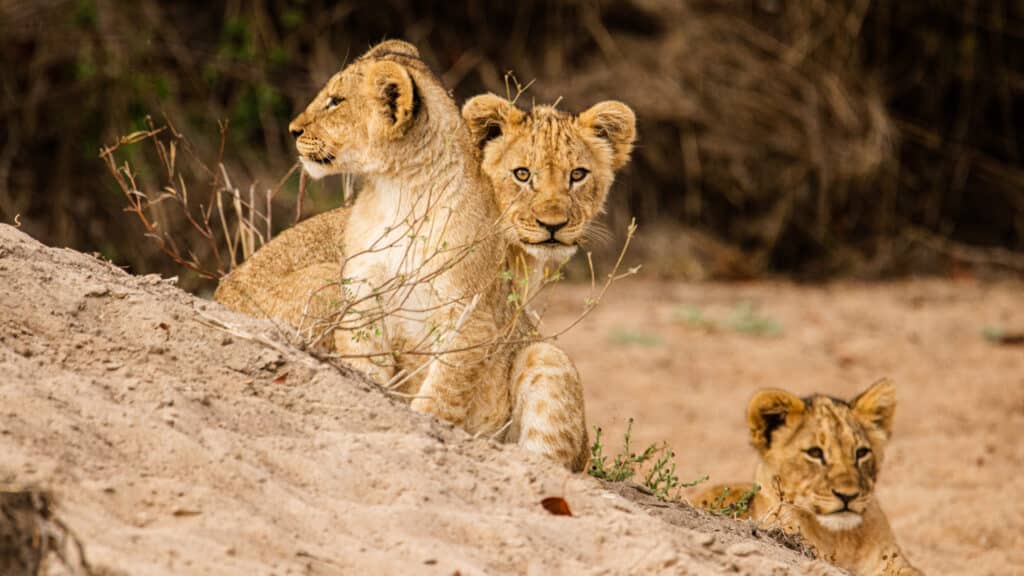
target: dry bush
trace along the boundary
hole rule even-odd
[[[635,107],[641,120],[641,145],[612,217],[637,216],[646,230],[663,230],[661,237],[639,239],[640,254],[651,267],[692,276],[750,276],[778,270],[815,275],[845,273],[873,275],[910,270],[939,270],[951,260],[1020,271],[1020,258],[993,257],[992,250],[964,249],[963,241],[1022,250],[1024,240],[1024,173],[1020,149],[1022,85],[1024,10],[1010,3],[969,4],[807,0],[785,3],[763,0],[682,3],[654,0],[581,4],[579,17],[566,26],[562,51],[544,55],[550,74],[542,75],[535,86],[545,96],[562,96],[575,107],[600,94],[621,98]]]
[[[182,274],[181,285],[190,290],[209,290],[214,284],[169,260],[159,243],[135,241],[140,229],[123,218],[124,198],[120,184],[108,178],[106,162],[96,158],[106,144],[127,133],[150,130],[145,121],[150,115],[169,118],[180,132],[188,134],[196,157],[213,158],[230,148],[224,167],[245,196],[254,181],[261,192],[278,181],[296,161],[286,123],[295,110],[344,59],[344,50],[335,53],[321,33],[321,22],[264,4],[216,3],[202,7],[147,0],[126,3],[109,0],[48,0],[41,2],[0,1],[0,60],[21,65],[5,66],[0,75],[0,215],[0,221],[9,222],[18,214],[27,232],[50,243],[98,252],[138,273]],[[161,158],[149,148],[137,146],[120,150],[121,161],[131,160],[134,175],[148,183],[159,181],[166,170]],[[207,243],[180,212],[155,207],[162,230],[192,231],[197,258],[206,260]],[[311,184],[306,213],[337,206],[343,201],[337,180]],[[293,221],[290,215],[297,207],[297,180],[292,178],[275,198],[273,211],[290,216],[276,220],[278,228]],[[213,162],[211,175],[198,168],[190,185],[205,201],[208,190],[224,185],[221,169]],[[316,7],[318,16],[329,19],[345,10]],[[182,260],[192,260],[185,246],[180,246]],[[227,253],[222,255],[222,266],[229,266]]]
[[[524,260],[507,262],[508,270],[495,270],[489,287],[498,284],[506,311],[480,311],[504,318],[504,324],[485,340],[450,344],[477,307],[482,294],[454,296],[423,309],[418,292],[441,294],[440,280],[462,260],[488,242],[505,240],[508,225],[504,213],[477,229],[481,234],[458,244],[445,235],[455,211],[431,193],[417,196],[393,226],[388,226],[361,252],[345,255],[335,278],[326,281],[307,295],[295,327],[278,323],[279,331],[290,341],[329,360],[350,361],[363,358],[394,371],[395,377],[384,385],[392,394],[408,396],[401,388],[446,355],[484,347],[492,354],[508,353],[509,347],[558,338],[585,318],[600,302],[614,282],[637,272],[638,266],[624,270],[623,261],[637,227],[631,221],[616,262],[599,283],[590,252],[586,256],[593,291],[574,320],[544,336],[536,328],[542,319],[533,304],[548,286],[563,279],[560,268],[544,269],[539,286],[532,286],[526,279],[537,277]],[[169,124],[160,128],[147,119],[147,129],[122,136],[100,154],[128,206],[123,211],[141,227],[145,241],[154,245],[172,262],[199,277],[215,283],[273,238],[273,202],[288,180],[300,179],[300,200],[305,178],[297,163],[273,187],[257,191],[256,182],[242,188],[233,183],[223,159],[227,128],[221,130],[222,145],[214,162],[204,163],[188,139]],[[389,321],[411,318],[434,318],[440,309],[462,311],[448,323],[427,326],[414,338],[389,338]],[[401,253],[389,278],[371,281],[348,273],[365,258],[384,251]],[[333,352],[333,335],[342,331],[355,342],[374,342],[368,350],[342,355]],[[128,157],[159,165],[159,172],[142,177]],[[207,321],[240,337],[269,342],[209,317]],[[514,102],[526,87],[516,84]]]
[[[892,157],[894,130],[877,84],[866,78],[852,47],[865,17],[865,4],[828,3],[816,16],[801,2],[770,19],[756,19],[733,4],[685,5],[660,2],[646,10],[637,8],[650,19],[657,14],[678,25],[641,35],[619,37],[600,54],[580,66],[566,86],[540,84],[540,89],[558,90],[571,102],[616,85],[619,96],[634,106],[642,120],[642,139],[626,208],[648,221],[662,218],[710,231],[730,249],[705,250],[703,267],[752,276],[773,268],[802,268],[798,260],[843,244],[845,231],[879,228],[888,191],[879,186],[880,175]],[[735,248],[746,257],[725,267],[718,260],[735,259]]]
[[[304,348],[315,351],[324,359],[345,361],[368,359],[378,366],[393,370],[394,376],[382,386],[390,393],[405,397],[416,396],[402,390],[436,362],[443,362],[447,355],[483,348],[490,359],[531,343],[555,340],[576,326],[600,304],[614,283],[639,272],[640,266],[625,268],[623,262],[636,232],[635,222],[627,229],[617,257],[607,273],[598,276],[590,252],[585,258],[589,266],[591,292],[581,303],[577,314],[568,322],[543,334],[538,330],[544,310],[534,305],[547,289],[563,279],[560,267],[544,270],[540,284],[532,287],[527,281],[534,273],[523,260],[508,262],[509,269],[497,270],[492,282],[508,285],[503,292],[505,311],[479,311],[505,320],[488,339],[453,343],[469,318],[480,305],[482,293],[469,296],[460,295],[434,303],[432,309],[422,309],[413,293],[423,288],[438,294],[438,282],[449,270],[481,245],[494,237],[503,238],[505,224],[502,214],[490,225],[483,227],[485,236],[473,238],[462,244],[441,243],[413,267],[406,265],[428,234],[427,227],[447,228],[447,219],[412,215],[420,211],[421,206],[412,206],[399,228],[387,230],[374,240],[367,251],[346,256],[334,281],[326,283],[308,297],[301,321],[295,332]],[[403,253],[393,276],[375,284],[347,274],[348,267],[371,253],[396,249]],[[416,318],[443,308],[460,310],[459,315],[442,325],[425,324],[416,338],[389,338],[388,320]],[[372,350],[342,354],[321,351],[337,330],[355,341],[375,341]],[[443,213],[429,196],[417,200],[426,206],[425,215]]]
[[[119,138],[116,143],[102,149],[100,155],[127,202],[126,213],[133,215],[142,228],[144,236],[149,239],[173,262],[203,279],[214,282],[242,263],[273,237],[273,201],[293,175],[300,180],[300,191],[305,189],[298,162],[272,187],[257,192],[254,181],[244,191],[233,183],[223,160],[224,143],[228,127],[222,127],[220,153],[212,167],[199,158],[190,142],[171,125],[158,128],[147,118],[147,130],[134,132]],[[148,143],[159,167],[158,175],[140,176],[128,160],[119,161],[117,155],[125,152],[122,148]],[[195,194],[196,189],[206,189],[206,194]],[[296,220],[301,216],[301,195]]]
[[[100,576],[105,570],[94,570],[88,562],[80,539],[56,514],[56,503],[52,493],[30,487],[16,486],[0,483],[0,572],[6,576],[37,576],[41,574],[58,573],[73,576]]]
[[[247,3],[225,0],[198,7],[147,0],[128,3],[105,0],[0,1],[0,58],[23,65],[4,67],[0,85],[0,219],[10,222],[19,213],[28,231],[51,242],[104,252],[138,271],[162,270],[160,251],[137,248],[120,224],[121,192],[106,185],[94,152],[120,134],[145,129],[143,117],[163,113],[187,134],[212,134],[194,143],[207,156],[217,147],[217,120],[232,123],[229,170],[240,181],[275,182],[293,161],[286,123],[328,75],[372,43],[386,37],[403,37],[419,45],[425,59],[461,99],[486,90],[502,92],[505,71],[515,70],[545,102],[565,96],[563,106],[577,110],[605,97],[622,99],[639,111],[641,141],[634,164],[612,195],[611,228],[620,229],[635,214],[645,230],[665,230],[660,243],[710,262],[665,267],[715,275],[756,274],[765,270],[804,273],[904,271],[917,250],[936,252],[931,246],[1024,248],[1024,161],[1019,134],[1023,133],[1024,10],[1018,2],[899,2],[895,0],[731,0],[716,2],[660,0],[579,0],[505,3],[396,0],[386,3]],[[313,188],[313,210],[337,205],[330,192]],[[297,191],[288,185],[278,197],[280,210],[291,211]]]

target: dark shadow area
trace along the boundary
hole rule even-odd
[[[680,2],[665,0],[622,0],[496,3],[387,0],[380,2],[181,2],[90,0],[0,1],[0,222],[20,221],[25,231],[49,244],[99,252],[138,273],[183,274],[183,285],[195,290],[212,285],[182,271],[144,237],[140,223],[122,210],[128,203],[98,156],[101,147],[145,126],[149,115],[157,126],[169,123],[192,142],[197,158],[223,159],[240,189],[273,187],[295,162],[287,122],[330,75],[377,40],[399,37],[412,41],[460,100],[484,91],[506,94],[506,71],[533,85],[525,97],[577,111],[601,99],[617,98],[634,107],[640,120],[640,141],[632,164],[613,191],[606,223],[617,236],[635,214],[641,229],[632,257],[663,277],[738,278],[780,273],[810,280],[837,275],[875,278],[910,273],[951,274],[981,267],[1018,273],[1024,268],[1024,150],[1024,7],[1018,2],[778,1]],[[338,181],[313,184],[303,211],[311,214],[341,203]],[[274,198],[275,230],[291,224],[299,186],[293,177]],[[143,186],[158,183],[160,164],[141,149],[126,155]],[[195,231],[169,209],[160,224],[186,238]],[[598,257],[617,251],[615,241],[595,247]],[[211,187],[224,184],[212,173],[199,178]]]

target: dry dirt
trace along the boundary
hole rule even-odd
[[[614,285],[600,308],[558,341],[576,361],[585,383],[589,424],[602,425],[611,443],[617,444],[629,418],[635,418],[634,437],[638,443],[668,441],[676,451],[680,475],[690,479],[709,474],[712,482],[751,479],[757,458],[748,444],[744,416],[747,399],[760,387],[782,387],[801,394],[819,392],[848,397],[885,375],[895,380],[899,398],[895,427],[877,492],[897,536],[912,560],[928,574],[1005,575],[1024,572],[1024,346],[995,345],[982,335],[986,327],[1024,333],[1024,285],[1012,282],[991,284],[960,280],[914,280],[877,284],[839,283],[820,286],[773,283],[720,285],[645,282],[631,277]],[[549,334],[575,318],[590,287],[569,285],[550,288],[544,323]]]
[[[588,476],[575,475],[515,447],[472,438],[444,424],[413,413],[366,382],[325,365],[277,341],[271,324],[241,317],[185,293],[155,276],[133,277],[107,263],[70,250],[46,248],[9,226],[0,225],[0,488],[40,488],[53,493],[56,517],[79,537],[96,574],[168,575],[173,574],[315,575],[340,574],[834,574],[838,571],[751,533],[750,527],[680,507],[676,515],[649,515],[642,493],[629,499]],[[551,516],[539,503],[548,496],[564,496],[574,516]],[[56,563],[50,573],[70,573]]]

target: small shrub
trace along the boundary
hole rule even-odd
[[[756,495],[760,490],[760,486],[754,483],[752,487],[744,492],[737,501],[726,505],[725,502],[729,495],[730,489],[726,487],[723,491],[715,500],[708,509],[712,513],[717,515],[728,516],[734,518],[744,514],[749,511],[750,505]]]
[[[591,447],[591,463],[588,472],[592,477],[611,482],[622,482],[635,478],[645,465],[650,463],[650,467],[644,475],[641,483],[661,500],[678,500],[679,490],[694,486],[707,480],[706,476],[690,482],[682,482],[676,473],[675,452],[665,443],[660,444],[652,443],[639,454],[632,452],[632,432],[633,418],[628,421],[623,440],[623,450],[609,462],[602,439],[602,431],[600,427],[595,427],[595,440]]]
[[[601,441],[602,431],[600,427],[595,427],[595,441],[591,448],[591,463],[589,471],[590,475],[600,479],[615,482],[622,482],[633,478],[639,466],[651,459],[657,450],[657,444],[651,444],[640,454],[633,453],[631,447],[631,431],[634,419],[630,418],[624,436],[623,451],[614,456],[613,461],[609,467],[607,458],[604,454],[604,447]]]

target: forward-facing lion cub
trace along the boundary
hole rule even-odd
[[[278,237],[222,283],[215,298],[234,309],[283,319],[297,326],[332,307],[328,284],[338,285],[342,275],[359,279],[360,285],[337,296],[352,299],[396,277],[431,277],[431,282],[400,286],[381,297],[411,303],[413,312],[382,319],[382,337],[354,339],[349,332],[335,333],[335,345],[342,354],[390,354],[397,359],[392,365],[366,362],[361,366],[382,383],[392,378],[396,367],[415,373],[426,356],[401,357],[397,350],[409,342],[425,341],[433,329],[459,324],[461,331],[436,340],[461,352],[445,354],[429,365],[412,408],[435,414],[475,432],[493,433],[559,460],[576,471],[585,465],[587,445],[581,387],[573,364],[558,348],[546,343],[522,344],[530,325],[520,320],[511,335],[505,331],[511,320],[507,294],[524,278],[502,276],[510,263],[525,260],[515,254],[522,235],[505,225],[490,185],[479,171],[479,156],[488,146],[521,141],[515,134],[522,121],[509,103],[488,95],[477,108],[487,139],[468,132],[449,97],[409,44],[392,41],[378,46],[334,77],[292,125],[303,163],[312,175],[345,171],[364,175],[364,188],[352,209],[321,215]],[[611,172],[623,164],[635,133],[632,111],[619,103],[604,103],[573,119],[574,137],[588,141],[589,156],[578,153],[575,159],[588,164],[574,174],[566,172],[562,195],[583,190],[599,204],[579,210],[576,202],[559,202],[566,213],[562,220],[548,220],[550,235],[529,248],[531,259],[568,256],[553,247],[574,245],[579,238],[580,218],[596,214],[611,182]],[[519,171],[524,191],[557,189],[547,180],[555,176],[544,163],[533,183]],[[559,207],[541,202],[544,218]],[[524,194],[519,203],[529,206],[537,194]],[[410,222],[433,223],[410,233]],[[582,171],[598,175],[592,182],[580,177]],[[434,258],[447,250],[459,258]],[[483,348],[475,344],[491,340],[497,343]]]
[[[823,558],[857,575],[914,575],[922,573],[911,565],[897,544],[885,516],[873,494],[885,447],[891,433],[896,400],[894,386],[887,379],[876,383],[849,402],[828,396],[816,395],[802,399],[782,390],[770,389],[757,392],[748,405],[747,416],[752,442],[762,458],[754,480],[760,487],[743,516],[799,534]],[[697,501],[704,507],[721,506],[733,503],[750,491],[752,484],[718,485],[701,494]]]
[[[545,105],[535,105],[529,111],[521,110],[508,100],[492,94],[473,97],[464,106],[462,112],[480,151],[481,169],[490,181],[504,221],[512,233],[509,238],[513,259],[525,262],[535,274],[530,285],[535,287],[546,266],[561,265],[576,252],[588,229],[602,212],[616,172],[628,162],[636,135],[635,116],[630,108],[618,101],[603,101],[576,115]]]

